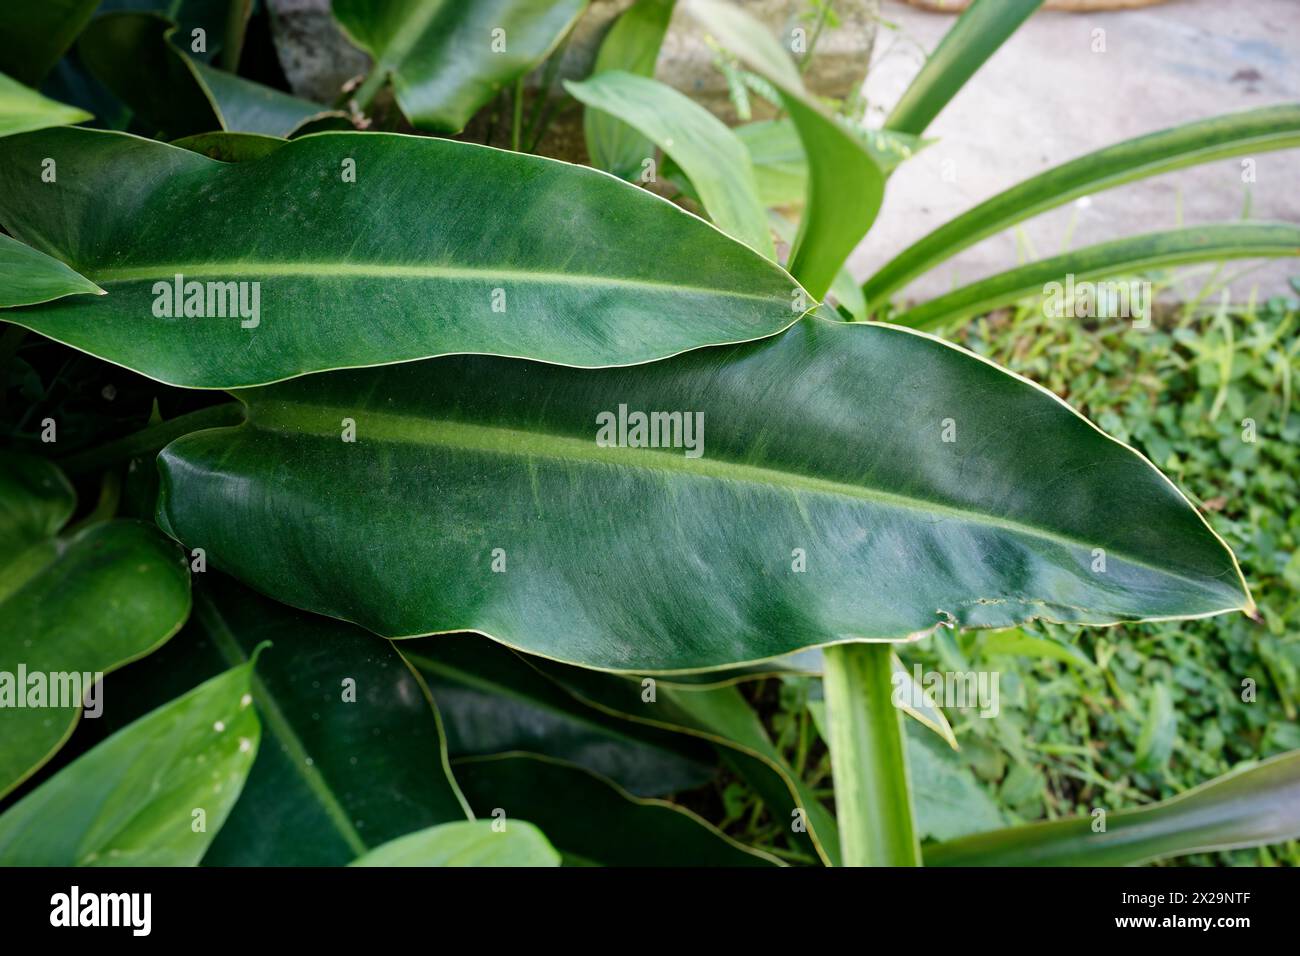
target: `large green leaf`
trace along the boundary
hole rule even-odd
[[[1044,0],[975,0],[944,37],[887,118],[885,125],[890,130],[919,136],[942,109],[986,61],[1023,23],[1042,4]]]
[[[648,361],[699,346],[771,335],[794,321],[802,294],[784,270],[661,198],[596,171],[551,160],[446,140],[375,133],[322,133],[293,140],[260,159],[232,164],[124,134],[62,129],[0,139],[0,220],[16,237],[66,262],[111,293],[92,302],[69,300],[5,314],[10,321],[166,382],[193,387],[230,387],[263,383],[308,372],[465,352],[517,355],[571,365],[596,366]],[[153,310],[178,273],[189,282],[259,282],[260,312],[257,318],[158,318]],[[33,188],[43,156],[58,159],[58,182]],[[344,175],[355,162],[356,182]]]
[[[160,522],[189,547],[206,547],[210,561],[288,603],[357,622],[389,637],[474,629],[535,655],[618,671],[707,669],[766,659],[806,647],[855,639],[904,640],[947,624],[1003,628],[1035,617],[1090,624],[1214,614],[1252,606],[1235,559],[1183,495],[1142,456],[1101,432],[1049,392],[947,343],[898,327],[808,319],[778,338],[737,347],[696,351],[651,365],[588,371],[475,356],[309,377],[239,394],[250,410],[247,425],[188,434],[163,451]],[[650,435],[632,412],[684,412],[677,436],[662,422],[663,447],[641,447],[614,433],[620,414],[646,446]],[[341,441],[343,419],[355,423],[355,441]],[[365,501],[368,521],[355,521],[357,503]]]
[[[983,833],[927,848],[924,861],[931,866],[1123,866],[1165,857],[1259,845],[1300,838],[1300,751],[1293,751],[1218,778],[1168,800],[1145,807],[1027,825]]]
[[[733,132],[746,146],[754,172],[761,202],[766,206],[790,206],[803,204],[808,184],[808,164],[797,129],[789,118],[751,122],[734,128]]]
[[[176,23],[155,13],[117,12],[100,16],[89,25],[78,42],[78,53],[91,72],[143,119],[176,138],[221,130],[288,136],[308,122],[334,113],[317,104],[302,100],[203,63],[175,45]]]
[[[477,815],[483,819],[503,813],[506,820],[524,819],[539,825],[570,862],[611,866],[759,866],[779,864],[775,858],[735,842],[691,812],[672,803],[634,797],[588,771],[551,759],[525,753],[457,760],[453,769]]]
[[[74,510],[74,492],[58,469],[44,460],[9,453],[0,463],[0,619],[5,625],[0,630],[0,796],[10,791],[48,760],[67,740],[83,711],[83,701],[98,676],[152,651],[178,630],[190,612],[189,572],[177,548],[150,525],[126,520],[93,524],[64,538],[57,535]],[[91,714],[103,706],[102,686],[94,696]]]
[[[808,190],[801,225],[790,256],[789,270],[816,299],[826,294],[843,264],[874,221],[882,202],[886,170],[868,146],[864,132],[852,130],[825,112],[805,89],[793,60],[764,26],[734,5],[716,0],[688,0],[687,8],[716,40],[775,86],[800,135],[809,163]]]
[[[252,661],[221,674],[138,720],[72,762],[0,816],[0,865],[13,866],[180,866],[197,864],[238,798],[259,746],[260,726],[250,693]]]
[[[1263,223],[1245,222],[1184,228],[1109,241],[1020,266],[960,288],[903,312],[895,321],[903,325],[926,329],[991,311],[1031,296],[1047,295],[1050,283],[1063,283],[1072,275],[1076,284],[1163,267],[1226,259],[1300,256],[1300,227],[1286,223]],[[1150,322],[1150,313],[1132,316],[1136,321]]]
[[[675,6],[675,0],[638,0],[618,17],[602,41],[592,69],[592,76],[611,70],[620,70],[646,77],[654,76],[656,61]],[[642,163],[652,155],[653,145],[647,138],[622,121],[598,109],[586,109],[584,113],[584,134],[591,165],[630,181],[642,173]]]
[[[566,760],[610,779],[637,796],[657,796],[704,785],[716,774],[716,760],[710,748],[699,741],[609,715],[582,703],[539,672],[513,650],[476,635],[441,635],[400,643],[399,652],[417,668],[429,686],[441,714],[450,757],[482,756],[511,751],[531,752]]]
[[[30,86],[38,86],[72,43],[93,14],[100,0],[6,0],[0,7],[0,73],[7,74]]]
[[[78,108],[52,100],[0,73],[0,136],[4,136],[38,130],[54,126],[70,125],[93,119],[90,114]]]
[[[7,236],[0,234],[0,308],[36,304],[75,294],[106,294],[103,290],[56,259],[35,250]]]
[[[399,107],[414,126],[435,132],[459,132],[477,110],[503,88],[541,62],[553,50],[587,5],[587,0],[450,0],[393,0],[379,5],[370,0],[333,0],[333,13],[353,41],[375,59],[375,72],[391,79]]]
[[[621,71],[606,71],[582,83],[566,82],[565,89],[587,106],[619,118],[648,137],[683,170],[689,178],[708,215],[718,227],[768,258],[775,258],[775,251],[746,148],[728,128],[707,110],[674,89],[656,80]]]
[[[389,642],[343,622],[311,615],[271,602],[217,573],[198,575],[194,616],[188,627],[160,651],[107,680],[105,721],[110,731],[180,689],[249,658],[263,641],[272,642],[259,659],[251,690],[263,722],[265,739],[240,800],[203,860],[204,865],[342,865],[414,829],[467,818],[467,810],[450,776],[436,708],[426,688]]]
[[[543,833],[530,823],[519,821],[509,822],[505,829],[497,830],[491,821],[462,821],[434,826],[388,842],[355,861],[353,866],[402,867],[551,867],[560,865],[560,858]]]
[[[1285,104],[1201,120],[1119,143],[1047,170],[991,198],[936,229],[893,258],[864,284],[863,290],[870,303],[880,306],[892,292],[947,258],[1001,230],[1078,197],[1165,172],[1228,157],[1300,146],[1300,104]]]

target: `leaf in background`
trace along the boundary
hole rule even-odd
[[[50,99],[0,73],[0,137],[57,126],[70,125],[93,119],[92,115],[80,109]]]
[[[953,751],[959,748],[955,735],[942,709],[916,680],[912,673],[897,655],[893,655],[891,679],[894,687],[893,702],[898,708],[944,740]]]
[[[154,13],[119,12],[101,15],[88,26],[78,42],[78,52],[90,71],[146,121],[162,129],[169,137],[184,137],[219,130],[289,136],[308,122],[328,115],[340,115],[324,107],[218,69],[193,58],[174,43],[178,28],[172,20]]]
[[[1147,713],[1133,754],[1137,769],[1160,773],[1166,768],[1178,735],[1178,720],[1168,686],[1161,681],[1152,686]]]
[[[886,172],[866,143],[864,133],[851,131],[845,124],[827,114],[806,90],[792,58],[762,24],[732,4],[710,0],[688,0],[687,9],[716,40],[776,87],[799,132],[809,163],[808,191],[800,226],[790,257],[789,269],[814,298],[822,299],[852,251],[874,222],[882,200]]]
[[[388,842],[355,861],[350,865],[368,867],[552,867],[560,865],[560,857],[542,832],[530,823],[510,820],[505,830],[497,831],[492,820],[446,823],[415,832]]]
[[[165,382],[192,387],[224,388],[258,384],[325,369],[396,362],[456,352],[497,353],[583,367],[645,362],[700,346],[772,335],[796,320],[797,286],[781,268],[662,199],[597,171],[552,160],[441,139],[377,133],[324,133],[291,141],[259,160],[227,165],[183,149],[122,134],[83,130],[56,130],[0,139],[0,218],[19,239],[63,260],[110,292],[93,306],[52,304],[6,314],[10,321]],[[260,312],[256,328],[237,317],[157,318],[155,284],[171,285],[179,273],[188,281],[259,282]],[[33,189],[45,157],[58,159],[58,182]],[[356,182],[345,178],[355,162]]]
[[[1019,222],[1071,200],[1154,175],[1228,157],[1300,146],[1300,104],[1286,104],[1210,118],[1125,141],[1086,155],[1041,173],[991,198],[936,229],[893,258],[862,286],[870,303],[877,306],[912,279],[973,244]]]
[[[84,676],[109,672],[156,649],[176,632],[190,613],[189,571],[177,548],[151,525],[125,520],[97,523],[67,537],[56,537],[75,509],[74,491],[57,467],[42,459],[8,453],[0,464],[0,622],[0,675],[0,747],[0,796],[9,792],[48,760],[68,738],[82,713],[80,696],[72,706],[52,706],[55,692],[82,685],[82,695],[91,688]],[[18,706],[17,699],[27,701],[38,685],[31,680],[38,673],[45,702],[42,706]],[[68,686],[59,675],[76,674],[76,682]],[[18,686],[25,671],[28,686]]]
[[[734,841],[692,812],[666,801],[637,798],[587,770],[560,761],[529,754],[508,754],[457,760],[453,769],[477,815],[486,819],[504,810],[510,829],[518,825],[515,820],[527,820],[541,827],[565,858],[584,865],[653,867],[660,866],[750,866],[780,865],[778,859]]]
[[[0,308],[36,304],[75,294],[106,294],[103,290],[56,259],[35,250],[7,236],[0,234]]]
[[[1130,448],[1108,437],[1049,392],[941,340],[892,326],[806,319],[780,337],[744,346],[694,352],[644,366],[589,371],[475,356],[309,377],[237,395],[250,409],[247,425],[188,434],[163,450],[159,521],[189,547],[206,547],[209,561],[293,605],[348,619],[392,638],[473,629],[534,655],[619,672],[711,669],[758,661],[846,638],[904,640],[947,624],[998,629],[1038,616],[1077,624],[1216,614],[1253,606],[1231,553],[1173,484]],[[655,447],[636,447],[614,434],[622,405],[625,422],[633,411],[679,410],[684,428]],[[344,417],[356,422],[356,442],[339,440]],[[1094,570],[1096,548],[1106,551],[1106,571]],[[353,520],[360,500],[367,503],[367,522]]]
[[[1106,813],[1104,832],[1093,832],[1097,817],[1077,817],[988,832],[926,848],[925,863],[931,866],[1122,866],[1193,853],[1262,845],[1300,838],[1300,751],[1293,751],[1219,777],[1173,798],[1152,805]]]
[[[644,77],[653,77],[657,58],[674,9],[675,0],[638,0],[617,18],[602,41],[592,69],[592,77],[611,70],[621,70]],[[652,156],[653,144],[629,125],[598,109],[586,109],[584,113],[584,137],[591,164],[630,182],[642,172],[642,163]]]
[[[854,277],[846,266],[838,271],[829,291],[836,303],[849,313],[854,320],[863,321],[869,318],[864,297]],[[782,241],[788,245],[792,245],[797,234],[797,225],[786,218],[774,209],[767,214],[773,230]]]
[[[1023,23],[1042,4],[1044,0],[975,0],[948,31],[902,96],[885,122],[886,129],[918,136],[922,134],[933,119],[984,63]]]
[[[1182,228],[1109,241],[1026,264],[957,289],[905,311],[895,319],[900,325],[928,329],[988,312],[1031,296],[1048,295],[1048,285],[1073,275],[1076,283],[1135,273],[1162,267],[1228,259],[1300,256],[1300,227],[1287,223],[1243,222]]]
[[[776,258],[774,248],[746,149],[728,128],[710,112],[671,87],[650,78],[619,71],[608,71],[581,83],[565,81],[567,91],[590,108],[605,112],[609,117],[617,117],[650,139],[688,175],[709,217],[722,230],[771,260]]]
[[[508,648],[477,635],[440,635],[401,643],[397,650],[420,672],[437,702],[452,759],[514,751],[530,752],[565,760],[608,778],[637,796],[658,796],[707,784],[716,775],[716,756],[701,742],[612,716],[581,703]]]
[[[785,119],[752,122],[736,127],[731,131],[742,141],[749,153],[761,202],[765,207],[777,207],[803,205],[808,185],[808,164],[798,132],[792,120]]]
[[[105,722],[109,731],[133,719],[156,701],[249,658],[263,641],[273,642],[259,659],[251,690],[263,722],[265,738],[240,800],[203,860],[204,866],[340,866],[411,830],[467,818],[466,807],[450,775],[436,707],[426,688],[389,642],[349,624],[309,614],[267,600],[211,570],[198,578],[192,623],[160,652],[108,679]]]
[[[373,57],[376,70],[391,78],[398,105],[412,125],[432,132],[453,133],[461,131],[475,112],[501,90],[535,67],[550,54],[586,8],[588,0],[400,0],[375,5],[374,0],[333,0],[332,11],[353,43]]]
[[[227,132],[209,132],[181,138],[173,141],[172,145],[192,151],[212,159],[230,163],[261,159],[283,146],[287,140],[262,134]]]
[[[51,69],[73,42],[94,12],[100,0],[6,0],[0,6],[0,71],[31,87],[39,86]]]
[[[1072,666],[1092,670],[1098,669],[1096,663],[1078,647],[1058,641],[1050,637],[1028,633],[1018,627],[989,633],[983,637],[980,647],[984,656],[1000,655],[1023,656],[1057,660]]]
[[[223,673],[134,722],[62,769],[0,816],[0,866],[191,866],[197,864],[238,798],[259,746],[260,726],[250,695],[251,661]]]

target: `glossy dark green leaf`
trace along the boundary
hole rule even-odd
[[[0,216],[17,238],[64,261],[111,293],[89,305],[73,300],[7,313],[8,320],[168,383],[196,387],[248,386],[324,369],[395,362],[455,352],[519,355],[564,364],[595,366],[648,361],[703,345],[768,336],[794,321],[802,294],[786,272],[704,222],[645,191],[584,167],[447,140],[376,133],[326,133],[295,139],[261,159],[228,165],[183,149],[122,134],[81,130],[53,130],[0,139]],[[153,309],[170,303],[177,273],[190,282],[244,282],[245,314],[250,316],[255,281],[260,305],[256,317],[160,318]],[[58,160],[58,182],[35,187],[45,157]]]
[[[333,13],[354,43],[374,58],[376,72],[390,79],[400,108],[414,126],[435,132],[459,132],[473,114],[503,88],[544,60],[587,6],[587,0],[443,0],[392,0],[380,5],[368,0],[333,0]]]
[[[613,716],[581,703],[542,674],[516,652],[478,635],[442,635],[399,643],[398,650],[420,672],[437,702],[451,758],[481,756],[510,751],[530,752],[565,760],[608,778],[637,796],[658,796],[704,785],[716,774],[716,756],[704,743]]]
[[[57,126],[77,124],[94,118],[90,114],[78,108],[52,100],[0,73],[0,137]]]
[[[675,0],[637,0],[617,18],[602,41],[592,69],[592,76],[611,70],[620,70],[645,77],[654,76],[656,61],[675,6]],[[629,125],[599,109],[586,109],[584,113],[584,134],[591,165],[631,181],[642,173],[644,160],[652,156],[653,144]]]
[[[197,864],[238,798],[259,746],[260,726],[250,693],[251,661],[223,673],[132,723],[58,772],[0,816],[0,866],[184,866]]]
[[[56,467],[42,459],[8,453],[0,462],[0,620],[5,624],[0,630],[0,795],[10,791],[48,760],[66,742],[84,709],[93,714],[103,706],[102,689],[90,695],[98,676],[155,650],[178,630],[191,610],[188,571],[180,551],[151,525],[125,520],[96,523],[61,538],[58,533],[71,515],[76,501],[71,487]]]
[[[176,138],[220,130],[288,136],[306,123],[330,112],[323,106],[297,98],[208,65],[176,46],[187,38],[178,37],[174,21],[154,13],[116,12],[97,17],[87,28],[78,42],[78,50],[87,67],[138,115]]]
[[[928,329],[990,311],[1031,296],[1048,295],[1050,283],[1063,283],[1072,275],[1076,284],[1163,267],[1229,259],[1300,256],[1300,227],[1286,223],[1241,223],[1190,227],[1115,240],[1079,249],[1018,267],[962,287],[903,312],[895,321],[910,327]],[[1150,315],[1134,317],[1136,321],[1150,322]]]
[[[221,131],[193,135],[174,140],[172,145],[193,151],[212,159],[230,163],[261,159],[283,146],[287,139],[263,134],[228,132]]]
[[[0,233],[0,308],[28,305],[46,302],[69,295],[84,294],[106,295],[103,290],[59,261]]]
[[[541,657],[625,672],[709,669],[763,660],[811,646],[855,639],[904,640],[942,626],[1006,627],[1037,616],[1077,624],[1209,615],[1252,606],[1232,554],[1180,492],[1143,457],[1098,430],[1048,391],[938,339],[892,326],[807,319],[780,337],[739,347],[696,351],[651,365],[587,371],[513,360],[467,357],[309,377],[238,395],[250,408],[248,425],[187,435],[162,452],[161,523],[189,547],[205,547],[211,562],[287,603],[357,622],[388,637],[474,630]],[[682,411],[677,434],[659,419],[660,448],[632,412]],[[367,522],[353,520],[363,501]]]
[[[560,865],[560,857],[542,832],[530,823],[515,820],[499,831],[492,821],[462,821],[439,825],[409,834],[378,847],[350,865],[366,867],[551,867]]]
[[[271,642],[259,658],[251,689],[266,735],[241,799],[202,861],[207,866],[340,866],[414,829],[467,818],[467,810],[449,772],[437,711],[428,691],[388,641],[346,623],[309,614],[272,602],[212,571],[196,576],[195,611],[190,625],[160,652],[108,679],[106,718],[110,729],[132,719],[156,701],[249,658],[261,642]]]
[[[1300,751],[1293,751],[1218,778],[1168,800],[1144,807],[1108,812],[1101,830],[1096,815],[1051,821],[984,833],[926,848],[925,861],[931,866],[1120,866],[1193,853],[1270,844],[1300,837]]]
[[[974,0],[944,37],[887,118],[885,125],[890,130],[919,136],[941,110],[987,60],[1021,25],[1042,4],[1044,0]]]
[[[494,756],[456,760],[454,770],[476,814],[484,820],[503,814],[509,828],[519,825],[514,820],[526,820],[539,826],[570,862],[589,865],[626,866],[759,866],[780,864],[776,858],[733,841],[696,815],[672,803],[634,797],[588,771],[556,760],[525,754]]]
[[[925,236],[892,259],[864,284],[863,290],[869,301],[877,306],[912,279],[960,251],[997,232],[1076,198],[1162,173],[1224,158],[1300,146],[1300,104],[1286,104],[1210,118],[1138,137],[1086,155],[1039,174],[983,202]]]
[[[734,134],[713,114],[678,91],[651,78],[620,71],[606,71],[582,83],[566,82],[567,91],[590,108],[617,117],[649,138],[682,169],[689,178],[709,217],[719,228],[768,258],[776,257],[763,206],[760,201],[747,150]]]
[[[54,65],[71,45],[94,12],[100,0],[6,0],[0,6],[0,72],[7,74],[32,87],[39,86]]]

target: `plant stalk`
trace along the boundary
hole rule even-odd
[[[920,866],[919,844],[916,837],[900,713],[892,701],[892,646],[887,643],[850,643],[827,647],[824,654],[824,686],[829,722],[828,734],[843,866]]]

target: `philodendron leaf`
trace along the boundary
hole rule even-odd
[[[523,753],[457,760],[453,768],[476,813],[485,818],[504,813],[508,829],[519,825],[513,820],[528,820],[541,827],[570,862],[610,866],[779,866],[778,859],[734,841],[696,815],[678,805],[658,800],[636,798],[587,770],[549,758]]]
[[[690,180],[711,220],[722,230],[768,258],[775,259],[775,251],[746,148],[730,130],[710,112],[675,89],[653,79],[619,71],[607,71],[581,83],[565,82],[567,91],[589,107],[619,118],[645,135],[677,163]]]
[[[271,640],[273,647],[260,657],[250,688],[264,726],[265,740],[247,780],[245,793],[203,859],[204,865],[343,865],[414,828],[467,819],[469,813],[450,775],[436,708],[424,685],[387,641],[346,623],[301,612],[267,600],[211,570],[197,577],[194,615],[188,627],[159,652],[107,679],[105,719],[109,730],[128,722],[155,702],[251,656],[260,643]]]
[[[93,524],[64,538],[57,535],[74,510],[74,491],[56,467],[42,459],[10,454],[0,461],[0,659],[0,796],[10,791],[47,761],[67,740],[83,711],[97,718],[104,704],[100,676],[156,649],[181,627],[190,610],[189,572],[179,550],[151,525],[125,520]]]
[[[0,308],[36,304],[75,294],[106,294],[103,290],[59,261],[0,233]]]
[[[183,149],[118,133],[64,129],[0,139],[0,221],[18,238],[63,260],[111,293],[7,313],[8,320],[168,383],[193,387],[239,387],[327,369],[397,362],[450,353],[500,353],[583,367],[650,361],[698,346],[763,337],[789,326],[806,295],[780,267],[659,197],[594,170],[542,158],[441,139],[374,133],[322,133],[293,140],[258,160],[225,164]],[[44,159],[57,160],[57,183],[39,182]]]
[[[185,866],[197,864],[237,800],[258,748],[260,726],[251,696],[252,661],[217,676],[126,727],[68,765],[0,816],[0,866]]]
[[[987,832],[926,848],[925,863],[932,866],[1120,866],[1193,853],[1257,846],[1300,838],[1300,751],[1293,751],[1218,778],[1168,800],[1148,806],[1105,813],[1103,830],[1098,828],[1097,814]]]
[[[0,137],[64,125],[70,125],[93,119],[92,115],[78,108],[52,100],[0,73]]]
[[[405,867],[553,867],[560,865],[560,856],[541,831],[529,822],[510,820],[502,830],[491,819],[441,824],[392,840],[353,862],[352,866]]]
[[[94,19],[77,42],[80,56],[91,72],[134,111],[175,138],[220,130],[287,136],[306,123],[326,115],[339,115],[315,103],[300,99],[205,64],[173,44],[178,28],[172,20],[155,13],[111,12]],[[175,43],[189,42],[190,37],[180,36]]]
[[[602,41],[592,69],[593,76],[612,70],[619,70],[645,77],[653,77],[658,55],[675,6],[675,0],[639,0],[618,16]],[[584,137],[592,165],[630,181],[642,174],[644,161],[652,157],[654,144],[620,119],[598,109],[586,109],[584,113]]]
[[[39,86],[51,69],[73,42],[92,15],[100,0],[6,0],[0,7],[0,73],[7,74],[30,86]]]
[[[851,130],[845,124],[826,113],[804,87],[792,58],[765,26],[733,4],[716,0],[686,0],[686,8],[721,45],[775,86],[800,135],[809,164],[807,200],[790,258],[789,270],[817,300],[824,296],[855,246],[867,232],[879,211],[888,167],[874,154],[864,132]]]
[[[587,0],[450,0],[394,0],[378,5],[369,0],[333,0],[333,13],[353,42],[376,60],[374,69],[390,77],[399,107],[414,126],[434,132],[459,133],[474,113],[498,92],[545,59],[587,6]]]
[[[391,637],[474,629],[537,656],[623,672],[709,669],[770,658],[811,646],[847,640],[905,640],[947,624],[996,628],[1038,617],[1089,624],[1216,614],[1253,606],[1232,554],[1180,492],[1143,457],[1100,431],[1051,393],[949,343],[894,326],[808,319],[777,338],[737,347],[696,351],[651,365],[588,371],[474,356],[316,376],[237,394],[248,405],[248,424],[187,435],[161,453],[160,523],[188,547],[206,547],[209,560],[286,603],[350,620]],[[362,500],[368,521],[353,520]]]

